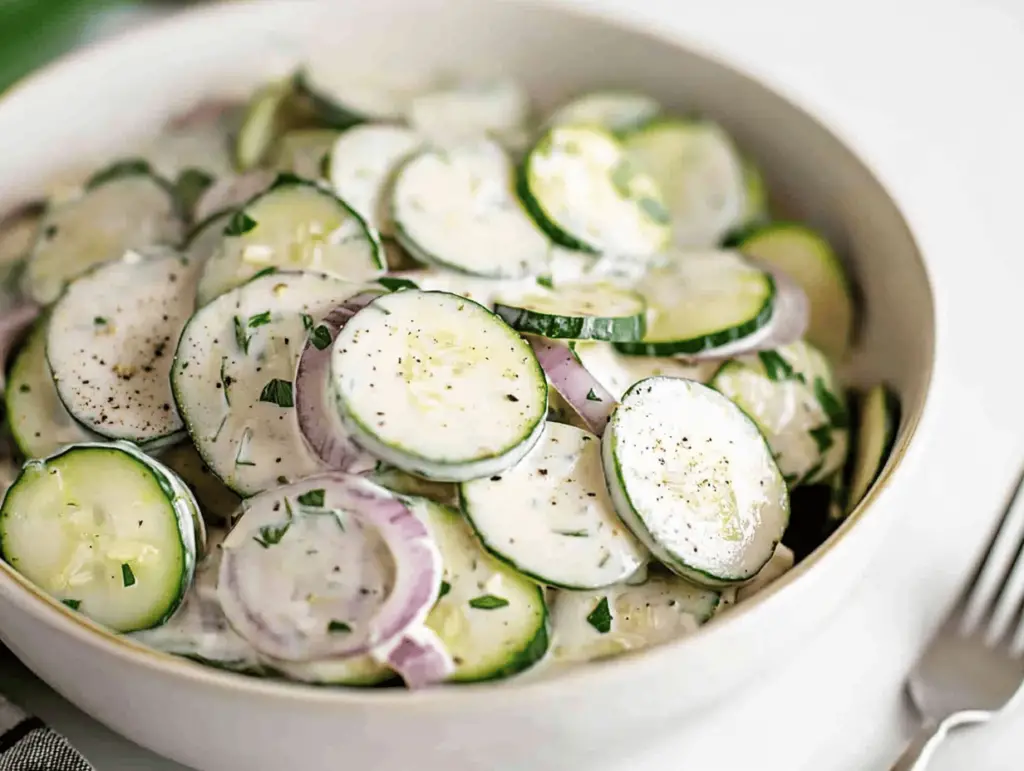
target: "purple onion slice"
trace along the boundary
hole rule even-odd
[[[25,302],[0,315],[0,394],[4,393],[6,386],[7,361],[15,347],[26,331],[39,315],[40,307],[31,302]]]
[[[455,665],[451,656],[438,636],[427,627],[423,625],[410,629],[391,644],[374,652],[374,657],[383,662],[401,676],[409,688],[414,689],[445,681],[455,670]]]
[[[591,432],[598,436],[602,435],[609,418],[616,405],[615,399],[590,373],[575,356],[567,344],[531,336],[527,338],[552,386],[581,417]]]
[[[244,205],[251,199],[268,188],[277,177],[277,172],[270,170],[258,169],[240,175],[221,177],[205,191],[197,203],[193,216],[194,221],[201,222],[218,212]]]
[[[334,400],[330,386],[330,370],[331,348],[336,337],[347,321],[361,309],[380,296],[380,292],[367,291],[356,295],[331,312],[311,329],[298,363],[295,384],[296,413],[300,429],[307,444],[328,468],[355,473],[372,470],[377,460],[353,441],[344,428],[333,404]]]
[[[243,503],[244,513],[225,541],[218,580],[218,597],[230,625],[260,653],[287,661],[306,661],[331,657],[355,656],[382,649],[387,657],[397,656],[415,682],[440,669],[426,660],[415,663],[429,645],[418,631],[437,597],[442,577],[441,556],[424,522],[398,497],[360,477],[331,472],[258,494]],[[403,645],[400,638],[411,635],[411,643]]]

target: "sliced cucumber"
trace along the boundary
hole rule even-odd
[[[100,439],[73,418],[60,400],[46,356],[47,316],[39,319],[14,360],[5,394],[5,403],[8,426],[18,449],[26,459],[44,458],[71,444],[93,441]]]
[[[399,469],[382,464],[378,464],[378,468],[367,476],[374,482],[387,489],[402,495],[420,497],[448,506],[458,506],[458,486],[450,483],[432,481],[411,475]]]
[[[175,179],[188,169],[201,170],[213,177],[220,177],[232,173],[232,137],[238,130],[241,119],[241,110],[238,105],[224,103],[219,105],[208,105],[209,112],[205,116],[191,120],[179,121],[167,127],[143,150],[143,154],[158,174],[168,179]]]
[[[0,548],[4,560],[44,591],[115,631],[124,632],[153,627],[167,620],[179,606],[191,582],[196,561],[195,502],[185,486],[167,469],[127,443],[74,445],[46,459],[28,462],[7,494],[0,509]]]
[[[395,277],[411,281],[419,288],[425,291],[439,291],[458,295],[488,308],[492,308],[497,297],[502,294],[513,295],[533,289],[536,285],[534,278],[522,279],[488,279],[449,271],[433,270],[424,270],[406,271]]]
[[[526,132],[530,109],[528,93],[516,82],[508,78],[460,83],[445,89],[422,94],[412,99],[408,111],[409,122],[415,129],[434,142],[449,146],[486,138],[495,140],[506,146],[517,146]]]
[[[183,442],[166,449],[159,454],[160,461],[177,474],[193,493],[205,518],[218,523],[229,525],[234,517],[239,513],[241,498],[231,490],[211,471],[191,442]]]
[[[575,344],[573,348],[577,358],[594,378],[619,401],[631,386],[642,379],[654,376],[662,376],[688,379],[706,384],[721,365],[717,362],[702,362],[688,363],[679,359],[670,357],[633,356],[620,353],[610,344],[598,342],[582,341]]]
[[[565,126],[550,129],[529,152],[520,172],[518,183],[519,194],[528,211],[554,242],[570,249],[632,257],[646,257],[661,251],[668,245],[671,236],[670,217],[657,184],[648,174],[636,172],[619,142],[611,134],[594,127]]]
[[[339,136],[338,131],[327,129],[297,129],[284,134],[277,143],[270,160],[270,166],[277,171],[291,173],[308,180],[318,180],[326,177],[331,150]]]
[[[753,577],[769,560],[786,527],[790,513],[786,486],[766,442],[753,422],[736,405],[708,387],[683,379],[652,377],[632,385],[612,415],[602,441],[604,467],[613,503],[620,516],[648,547],[671,571],[704,585],[714,587],[741,583]]]
[[[897,395],[882,384],[873,387],[855,398],[856,409],[855,436],[847,474],[845,514],[851,512],[863,499],[885,465],[895,440],[900,420],[900,403]]]
[[[57,299],[67,283],[96,265],[120,258],[126,250],[146,248],[154,244],[177,244],[182,238],[184,224],[180,216],[172,187],[165,181],[149,173],[147,163],[125,163],[96,175],[80,196],[54,206],[45,215],[40,225],[39,236],[28,262],[24,279],[28,295],[44,305]]]
[[[629,159],[638,170],[650,175],[661,190],[672,221],[673,241],[677,246],[688,248],[714,248],[729,231],[743,222],[746,211],[746,181],[742,159],[729,137],[718,125],[708,121],[657,120],[628,135],[623,142]]]
[[[312,119],[296,97],[294,85],[291,79],[269,82],[256,91],[250,99],[235,139],[234,152],[234,163],[237,171],[244,172],[260,167],[271,155],[279,138],[290,130],[306,125]]]
[[[210,469],[232,489],[246,497],[278,484],[280,478],[295,480],[316,472],[321,466],[305,445],[290,399],[296,365],[311,324],[359,290],[360,286],[321,273],[279,273],[263,275],[217,298],[195,313],[183,330],[170,376],[177,406],[195,446]]]
[[[648,554],[617,517],[604,480],[599,437],[572,426],[548,422],[538,443],[518,464],[498,475],[464,483],[459,487],[462,510],[489,552],[542,584],[572,589],[591,589],[611,585],[633,575],[646,561]]]
[[[794,566],[795,558],[793,551],[780,542],[767,565],[762,568],[751,582],[739,587],[736,591],[736,602],[746,601],[764,589],[787,572]]]
[[[498,473],[520,460],[537,440],[543,429],[547,406],[547,381],[528,343],[489,311],[472,301],[450,294],[409,289],[382,296],[361,310],[345,325],[334,344],[331,364],[332,384],[344,427],[359,444],[385,462],[419,476],[440,481],[462,481]]]
[[[647,95],[622,91],[600,91],[581,96],[558,109],[547,121],[549,126],[570,125],[597,126],[617,134],[622,134],[636,129],[654,119],[661,112],[661,107],[657,101]]]
[[[322,123],[338,129],[347,129],[357,124],[371,121],[396,122],[403,120],[408,113],[412,99],[429,88],[430,82],[428,77],[419,72],[402,74],[378,69],[371,72],[355,73],[348,69],[341,69],[330,59],[317,57],[306,64],[295,76],[295,85],[298,91],[308,99],[317,118]]]
[[[751,264],[738,253],[729,251],[695,251],[679,253],[648,272],[635,288],[646,298],[648,306],[647,329],[643,342],[616,344],[621,352],[637,355],[664,356],[694,354],[730,343],[752,334],[768,323],[772,316],[775,288],[772,276]]]
[[[456,670],[449,680],[456,682],[474,682],[508,677],[531,667],[545,655],[548,647],[547,609],[542,589],[535,584],[489,556],[480,548],[467,524],[453,509],[424,499],[410,498],[407,502],[427,524],[441,553],[444,569],[444,579],[439,598],[426,620],[426,625],[438,635],[453,658]]]
[[[841,468],[846,458],[849,441],[845,400],[832,368],[822,353],[809,344],[801,341],[781,348],[735,359],[722,366],[712,379],[711,386],[732,400],[752,418],[765,435],[789,487],[823,481]]]
[[[747,228],[759,225],[769,220],[769,210],[768,191],[761,172],[751,159],[747,158],[743,160],[743,172],[745,188],[745,206],[740,228]]]
[[[354,687],[367,687],[380,685],[396,677],[392,671],[369,655],[362,655],[353,657],[317,659],[300,662],[285,661],[264,656],[260,659],[270,671],[278,673],[291,680],[321,685],[332,685]]]
[[[46,354],[61,401],[76,420],[95,433],[111,439],[125,439],[151,448],[175,440],[184,427],[175,407],[169,379],[173,353],[182,329],[194,309],[195,267],[181,254],[169,250],[145,254],[129,250],[121,260],[98,266],[73,281],[52,309],[47,329]]]
[[[219,249],[224,239],[224,232],[234,215],[234,210],[223,210],[213,214],[197,224],[185,240],[182,250],[193,266],[201,266]]]
[[[555,339],[584,339],[614,341],[637,341],[644,337],[646,304],[644,298],[636,292],[607,283],[590,283],[547,288],[538,284],[527,292],[510,295],[499,294],[495,302],[495,312],[516,330]]]
[[[804,290],[810,305],[810,320],[806,338],[834,361],[842,361],[850,345],[854,322],[854,307],[851,289],[842,264],[828,243],[817,233],[801,225],[789,223],[777,223],[765,227],[749,235],[740,242],[738,249],[745,253],[785,272]]]
[[[367,125],[355,127],[341,134],[330,150],[329,178],[334,191],[383,235],[393,235],[393,230],[388,201],[394,174],[399,165],[423,146],[423,137],[409,128],[391,125]]]
[[[392,196],[391,213],[398,241],[419,261],[462,272],[489,278],[518,278],[543,272],[548,264],[549,242],[515,198],[512,187],[513,171],[511,163],[500,146],[489,140],[446,150],[427,150],[408,161],[397,172]]]
[[[719,592],[698,587],[675,576],[652,573],[645,582],[635,585],[619,585],[592,592],[559,591],[553,600],[552,619],[552,661],[558,663],[580,663],[659,645],[690,634],[711,619],[720,603]]]
[[[205,264],[197,291],[198,305],[204,305],[220,294],[238,286],[267,268],[310,269],[356,281],[367,280],[383,274],[385,269],[379,237],[347,204],[315,184],[283,173],[270,188],[234,214],[224,231],[225,236],[220,247]]]

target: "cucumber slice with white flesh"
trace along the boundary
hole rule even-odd
[[[489,140],[446,150],[428,150],[407,161],[397,172],[392,192],[391,213],[398,241],[418,260],[452,270],[490,278],[518,278],[543,272],[548,263],[549,242],[517,200],[513,191],[513,167],[501,147]]]
[[[485,138],[493,139],[506,146],[516,146],[525,134],[530,112],[529,97],[521,85],[510,79],[499,79],[490,81],[466,82],[441,90],[433,91],[414,97],[409,105],[408,118],[411,126],[434,142],[449,146]]]
[[[390,236],[393,232],[388,200],[395,171],[402,163],[422,147],[424,140],[422,136],[407,127],[389,125],[357,126],[342,133],[331,147],[328,171],[330,183],[336,194],[343,199],[369,223],[383,235]]]
[[[278,479],[296,480],[322,469],[317,458],[308,450],[295,417],[292,382],[305,339],[315,321],[359,291],[362,287],[325,274],[280,272],[261,276],[220,296],[194,314],[182,332],[170,377],[177,405],[194,444],[209,468],[229,487],[245,497],[279,484]]]
[[[427,91],[430,85],[429,77],[421,73],[400,73],[380,70],[358,73],[346,68],[340,68],[330,58],[317,56],[310,59],[294,78],[296,89],[308,99],[319,122],[338,129],[347,129],[357,124],[371,121],[396,122],[404,120],[414,97]]]
[[[219,177],[233,173],[231,152],[232,146],[232,137],[238,130],[242,115],[240,106],[232,103],[211,103],[194,110],[194,117],[186,116],[168,126],[150,143],[143,149],[142,154],[157,173],[168,179],[176,179],[187,170],[201,170],[212,177]]]
[[[602,91],[583,95],[559,108],[547,121],[549,126],[567,125],[598,126],[617,134],[625,133],[636,129],[654,119],[661,111],[661,107],[657,101],[647,95],[622,91]]]
[[[604,480],[599,437],[568,425],[548,423],[540,440],[522,461],[498,475],[461,484],[460,499],[463,511],[489,552],[542,584],[572,589],[591,589],[611,585],[631,576],[645,563],[649,555],[617,517]]]
[[[267,191],[277,178],[280,173],[269,169],[259,168],[240,174],[223,177],[217,180],[203,192],[194,207],[192,219],[197,229],[203,224],[207,224],[215,215],[227,212],[233,214],[235,209],[242,207],[257,196]],[[218,234],[222,237],[227,226],[226,222]],[[188,241],[194,240],[195,235],[194,230]],[[220,245],[219,239],[215,247]]]
[[[319,271],[354,281],[368,280],[383,274],[385,269],[379,237],[346,203],[316,185],[283,173],[267,191],[236,211],[225,230],[221,246],[205,264],[197,291],[198,305],[205,305],[217,296],[240,285],[267,268]]]
[[[564,285],[548,288],[538,284],[527,292],[510,295],[500,294],[495,300],[495,312],[517,331],[557,339],[624,341],[637,341],[644,337],[646,304],[644,298],[636,292],[610,284],[588,284]]]
[[[720,603],[719,592],[696,586],[676,576],[652,573],[645,582],[635,585],[618,585],[592,592],[558,591],[553,600],[552,617],[553,638],[551,651],[553,663],[580,663],[659,645],[689,635],[712,618]]]
[[[499,473],[522,459],[541,435],[547,408],[547,381],[528,343],[494,315],[478,304],[452,294],[409,289],[382,296],[351,317],[334,342],[330,376],[344,427],[359,444],[386,463],[431,480],[459,482]]]
[[[736,589],[736,602],[742,602],[749,599],[764,589],[791,569],[795,563],[795,555],[788,547],[780,542],[769,561],[758,573],[752,581]]]
[[[646,333],[643,341],[632,343],[617,343],[615,347],[627,354],[656,356],[693,355],[740,340],[756,332],[770,321],[774,308],[775,284],[771,275],[757,268],[736,251],[685,251],[672,255],[670,259],[650,269],[634,288],[646,299],[648,308]]]
[[[717,246],[728,232],[743,222],[746,209],[746,183],[742,159],[728,135],[717,125],[709,121],[658,120],[628,135],[623,142],[629,160],[635,167],[653,178],[664,196],[664,202],[671,216],[674,245],[686,248],[711,248]]]
[[[740,227],[751,227],[767,221],[769,217],[769,205],[767,188],[763,177],[759,169],[750,159],[743,159],[743,171],[745,190],[745,202],[744,211]]]
[[[294,85],[291,78],[267,83],[254,93],[246,106],[240,127],[235,138],[234,153],[234,164],[237,171],[244,172],[257,168],[270,157],[279,138],[290,130],[301,127],[309,122],[311,117],[303,108],[296,96]]]
[[[709,387],[680,379],[653,376],[632,386],[612,415],[602,441],[604,469],[615,510],[660,561],[677,574],[711,588],[750,580],[769,560],[789,521],[789,503],[786,485],[766,443],[754,423],[737,406]]]
[[[327,129],[300,129],[287,132],[280,138],[273,152],[270,164],[275,171],[292,173],[304,179],[317,180],[324,178],[330,165],[326,161],[339,135],[338,131]]]
[[[766,226],[743,239],[737,247],[742,252],[784,272],[803,289],[810,303],[810,320],[806,338],[834,361],[841,361],[849,348],[854,327],[854,306],[851,288],[841,261],[824,238],[810,229],[798,224],[780,223]]]
[[[717,362],[699,361],[691,363],[670,357],[634,356],[623,354],[607,343],[588,341],[574,343],[573,350],[577,358],[587,371],[619,401],[632,384],[649,377],[658,376],[682,378],[706,384],[721,365]]]
[[[668,245],[671,235],[670,216],[656,182],[649,176],[634,169],[622,146],[611,134],[594,127],[565,126],[550,129],[529,152],[520,171],[518,183],[519,195],[530,214],[554,242],[567,248],[596,253],[607,253],[629,258],[644,258],[661,251]]]
[[[849,465],[848,480],[846,486],[846,500],[845,513],[852,511],[861,501],[884,467],[896,438],[900,417],[900,403],[898,397],[884,385],[876,385],[863,394],[856,397],[855,437]]]
[[[426,625],[436,633],[450,653],[455,664],[455,670],[448,680],[456,682],[473,682],[508,677],[529,668],[545,655],[548,645],[547,611],[543,589],[488,555],[480,548],[467,524],[453,509],[424,499],[411,498],[406,501],[427,524],[442,556],[444,576],[439,598],[425,621]]]
[[[752,418],[764,434],[789,485],[812,484],[826,479],[842,467],[847,455],[849,421],[843,395],[832,369],[824,355],[808,343],[801,341],[778,349],[738,358],[723,365],[709,384],[733,401]]]
[[[46,356],[47,317],[43,317],[38,321],[14,360],[5,397],[6,414],[9,429],[18,449],[25,458],[44,458],[71,444],[100,440],[98,436],[89,431],[72,417],[60,400]]]
[[[184,224],[179,214],[173,190],[167,182],[150,174],[146,162],[126,162],[97,174],[77,198],[55,205],[47,212],[40,224],[39,236],[28,262],[24,279],[27,292],[37,303],[46,304],[57,299],[67,283],[96,265],[120,258],[127,250],[145,248],[155,244],[177,244],[182,239]]]
[[[238,512],[241,501],[240,497],[226,486],[208,467],[191,442],[183,442],[161,451],[159,457],[160,461],[177,474],[193,493],[205,518],[217,523],[230,524],[233,517]]]
[[[43,591],[115,631],[124,632],[153,627],[166,621],[180,604],[192,580],[197,550],[195,524],[197,507],[188,489],[166,468],[127,443],[74,445],[43,460],[29,461],[5,497],[0,513],[0,546],[4,560]]]
[[[102,265],[74,280],[53,308],[48,325],[46,349],[47,357],[61,401],[78,421],[101,436],[132,441],[150,447],[173,440],[184,427],[175,407],[169,379],[173,350],[194,307],[195,268],[180,254],[168,251],[147,256],[130,250],[121,260]]]
[[[534,278],[518,279],[490,279],[442,270],[430,269],[422,270],[405,271],[389,277],[412,282],[416,287],[424,291],[437,291],[451,293],[473,301],[487,308],[493,307],[497,297],[503,294],[514,295],[532,290],[537,284]]]

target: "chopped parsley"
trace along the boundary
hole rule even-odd
[[[578,530],[556,530],[551,531],[555,534],[567,537],[575,537],[584,538],[589,537],[588,531],[584,529]]]
[[[224,235],[235,237],[243,235],[254,229],[259,224],[242,210],[238,210],[232,216],[224,230]]]
[[[304,329],[307,331],[311,330],[313,327],[313,319],[309,314],[303,313],[301,317]]]
[[[586,399],[590,401],[596,401],[600,402],[603,401],[595,392],[593,388],[591,388],[586,395]]]
[[[96,316],[93,321],[95,325],[100,326],[108,324],[108,322],[106,318],[100,316]]]
[[[765,370],[767,377],[775,382],[795,378],[795,372],[792,366],[776,351],[759,351],[758,356]]]
[[[325,490],[321,488],[307,491],[298,497],[297,500],[300,505],[318,508],[323,507],[325,499]]]
[[[331,337],[329,329],[324,325],[318,325],[312,332],[310,336],[311,343],[318,350],[323,350],[331,345]]]
[[[392,292],[407,289],[419,289],[418,285],[414,282],[408,279],[392,277],[383,277],[377,280],[378,284]]]
[[[260,395],[259,401],[273,403],[282,408],[290,408],[294,406],[292,383],[283,379],[274,378],[265,385]]]
[[[809,431],[817,446],[819,454],[825,454],[833,445],[833,436],[832,427],[828,425],[823,425],[814,428]]]
[[[269,310],[249,317],[247,325],[250,328],[257,328],[263,325],[269,324],[271,321],[271,313]]]
[[[122,562],[121,569],[123,586],[127,588],[136,584],[136,578],[129,564]]]
[[[246,333],[246,327],[242,320],[237,315],[234,318],[234,332],[237,345],[241,349],[243,353],[248,354],[249,350],[250,337]]]
[[[820,376],[814,379],[814,390],[815,396],[828,417],[830,421],[835,428],[846,428],[848,425],[848,418],[845,407],[836,396],[829,391],[825,382]]]
[[[326,179],[330,179],[330,171],[332,163],[332,155],[330,151],[326,151],[322,157],[319,164],[319,171],[322,178]]]
[[[469,600],[469,606],[473,608],[487,610],[503,608],[509,605],[509,600],[492,595],[483,595]]]
[[[73,610],[78,610],[81,605],[81,600],[73,599],[63,599],[62,602],[64,605]]]
[[[442,581],[439,588],[438,599],[442,598],[450,592],[451,588],[450,583],[446,581]]]
[[[549,289],[554,289],[553,279],[549,276],[537,276],[536,279],[536,283],[539,285]]]
[[[251,441],[252,431],[250,428],[245,428],[238,445],[235,461],[235,466],[256,466],[255,462],[247,457],[249,442]]]
[[[259,528],[259,536],[254,536],[254,540],[264,548],[268,548],[279,543],[282,539],[290,527],[292,521],[288,521],[282,525],[267,525]]]
[[[332,619],[328,624],[327,629],[329,633],[351,633],[352,629],[351,626],[344,622]]]
[[[593,610],[586,618],[587,622],[600,634],[606,634],[611,630],[612,618],[607,597],[602,597]]]
[[[231,383],[231,378],[226,373],[226,367],[227,357],[222,357],[221,365],[219,374],[220,382],[224,395],[227,406],[231,406],[229,391]]]

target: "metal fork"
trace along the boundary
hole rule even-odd
[[[922,771],[950,730],[962,726],[987,722],[1006,707],[1020,691],[1024,675],[1024,508],[1024,476],[1022,472],[999,524],[975,573],[910,675],[906,685],[907,694],[923,720],[919,731],[891,771]]]

